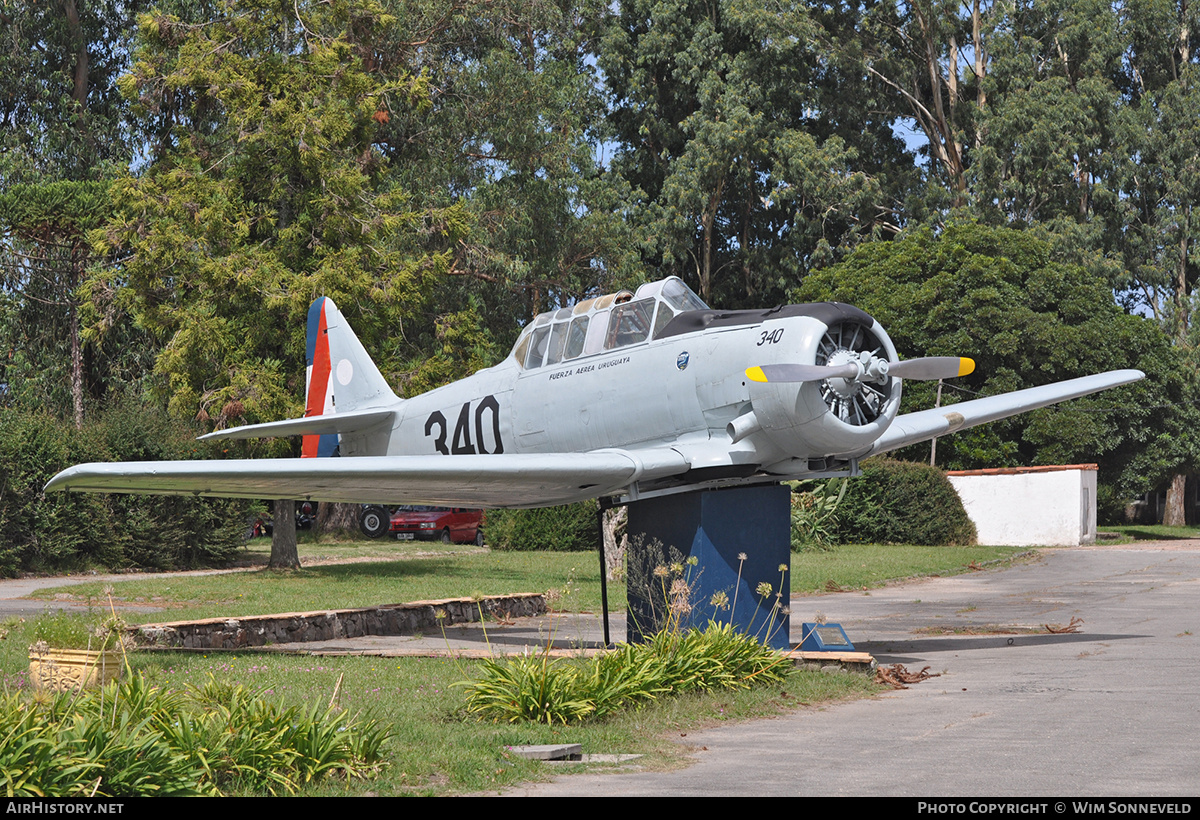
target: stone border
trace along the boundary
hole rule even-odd
[[[296,642],[329,640],[370,635],[408,635],[437,630],[445,626],[478,621],[481,608],[486,615],[508,618],[538,615],[547,612],[544,596],[538,592],[478,599],[464,598],[412,602],[357,609],[349,609],[184,621],[141,625],[132,630],[138,646],[195,649],[238,649]]]

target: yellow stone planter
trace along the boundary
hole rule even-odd
[[[51,648],[38,652],[31,650],[29,657],[30,663],[30,681],[34,688],[56,692],[77,690],[82,687],[101,685],[119,678],[123,664],[120,650],[109,650],[101,652],[85,650],[55,649]]]

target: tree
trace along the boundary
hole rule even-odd
[[[918,0],[909,3],[893,2],[849,5],[846,13],[850,23],[841,29],[858,33],[841,41],[836,48],[847,60],[859,59],[864,75],[891,92],[886,107],[890,114],[910,119],[925,136],[931,174],[941,180],[953,206],[965,206],[970,152],[985,141],[974,112],[984,109],[988,101],[986,82],[989,59],[991,30],[986,19],[994,4],[979,0],[960,3],[949,0]]]
[[[1114,187],[1121,192],[1109,246],[1119,250],[1143,304],[1164,322],[1187,362],[1194,381],[1198,365],[1198,331],[1193,320],[1200,222],[1193,210],[1200,192],[1200,131],[1194,114],[1200,104],[1200,59],[1190,37],[1200,23],[1200,12],[1191,3],[1132,0],[1123,6],[1127,16],[1128,46],[1123,55],[1125,103],[1118,118],[1119,162],[1114,175]],[[1181,469],[1170,480],[1164,524],[1183,526],[1185,474]]]
[[[377,142],[390,116],[427,100],[425,80],[397,71],[388,79],[371,70],[376,32],[386,30],[395,20],[371,3],[230,2],[219,3],[212,17],[193,22],[159,11],[142,17],[134,69],[120,83],[134,104],[150,161],[140,176],[127,172],[113,186],[114,216],[93,236],[97,248],[124,255],[122,266],[90,281],[91,293],[108,293],[163,345],[154,363],[163,397],[173,415],[223,425],[298,416],[303,392],[305,315],[312,300],[321,294],[361,310],[356,326],[367,345],[388,352],[382,341],[422,309],[430,278],[446,271],[449,253],[425,253],[416,240],[424,217],[407,206],[408,195],[386,178],[387,160]],[[277,501],[271,566],[298,566],[291,501]],[[288,442],[254,444],[258,451],[287,451]]]
[[[982,217],[1017,225],[1072,223],[1059,228],[1060,232],[1079,226],[1089,227],[1087,243],[1093,251],[1103,246],[1101,235],[1115,204],[1110,180],[1115,123],[1120,102],[1123,26],[1115,6],[1093,0],[1062,0],[1037,4],[1024,1],[998,5],[989,21],[988,105],[975,111],[981,139],[973,154],[969,176],[974,200]]]
[[[124,358],[123,351],[85,343],[79,287],[89,266],[108,261],[93,255],[85,234],[107,216],[107,178],[131,159],[132,149],[126,137],[128,108],[115,87],[116,76],[126,67],[138,0],[59,0],[42,3],[20,3],[0,0],[0,19],[4,33],[0,67],[0,197],[0,285],[5,293],[3,381],[9,388],[9,399],[72,416],[77,428],[82,427],[87,392],[105,393],[111,360]]]
[[[810,276],[795,295],[800,298],[846,300],[868,311],[884,326],[904,358],[929,355],[966,355],[977,360],[974,374],[946,383],[947,393],[967,398],[1004,392],[1116,368],[1137,367],[1148,373],[1147,380],[1113,393],[1080,399],[1060,408],[1045,408],[938,440],[938,462],[951,469],[1099,461],[1101,480],[1127,496],[1148,490],[1177,464],[1195,462],[1195,438],[1187,432],[1199,421],[1189,388],[1167,338],[1156,321],[1123,313],[1114,303],[1107,283],[1082,266],[1056,260],[1051,242],[1031,232],[954,223],[940,237],[923,228],[891,242],[866,245],[839,264]],[[933,406],[934,383],[906,382],[901,411],[908,412]]]
[[[107,182],[61,181],[40,185],[17,185],[0,194],[0,226],[6,229],[11,266],[6,269],[5,284],[21,303],[18,313],[26,323],[36,313],[66,313],[65,334],[69,348],[69,390],[75,427],[82,430],[84,418],[84,363],[78,292],[91,259],[86,233],[105,219],[108,204]]]
[[[818,46],[820,28],[802,4],[710,0],[626,1],[606,30],[599,57],[614,104],[609,118],[618,144],[612,166],[633,188],[632,223],[644,241],[643,258],[660,275],[677,274],[694,283],[704,299],[730,305],[779,298],[817,259],[828,259],[835,246],[850,245],[895,227],[888,219],[896,202],[887,200],[887,162],[903,155],[889,124],[866,111],[835,102],[839,65],[825,58]],[[831,110],[846,116],[834,125],[826,119]]]
[[[410,325],[411,340],[421,353],[411,363],[406,391],[466,372],[446,370],[482,356],[486,365],[505,355],[523,323],[535,314],[625,282],[640,281],[635,244],[622,222],[620,180],[604,171],[600,162],[604,100],[593,55],[608,5],[598,0],[509,0],[467,5],[455,0],[393,0],[397,22],[379,41],[380,71],[395,65],[428,79],[428,104],[392,113],[380,139],[392,183],[410,192],[412,206],[434,214],[419,237],[426,252],[447,252],[450,258],[422,321]],[[455,347],[459,329],[466,347]],[[425,354],[438,350],[436,362]]]
[[[366,69],[373,47],[356,39],[357,31],[389,26],[390,18],[375,5],[351,3],[222,2],[214,19],[192,24],[159,12],[142,18],[134,70],[120,82],[137,107],[142,133],[151,141],[151,162],[141,175],[126,174],[112,188],[116,214],[97,237],[97,247],[127,255],[121,269],[106,280],[117,297],[164,346],[155,363],[173,415],[212,421],[219,427],[242,418],[258,421],[298,415],[303,391],[304,320],[310,301],[327,294],[344,306],[361,306],[356,329],[373,350],[423,304],[426,280],[446,268],[447,257],[411,250],[422,217],[407,206],[407,195],[384,176],[388,163],[374,143],[391,112],[420,104],[427,94],[423,80],[406,75],[386,81]]]

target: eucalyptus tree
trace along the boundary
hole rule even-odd
[[[616,146],[612,167],[631,185],[631,223],[642,243],[643,260],[661,275],[676,273],[694,283],[705,300],[731,305],[780,298],[816,260],[830,260],[839,248],[896,230],[897,180],[911,164],[891,130],[891,117],[879,118],[869,93],[824,47],[825,30],[804,3],[738,0],[627,0],[609,23],[598,56],[612,100],[610,121]]]
[[[1117,201],[1112,179],[1116,122],[1121,102],[1120,90],[1125,28],[1115,5],[1097,0],[1051,0],[1047,3],[1016,0],[995,6],[989,24],[988,104],[975,113],[982,140],[973,155],[969,174],[975,208],[987,219],[1022,225],[1040,225],[1069,234],[1082,227],[1092,250],[1100,249]]]
[[[1194,211],[1200,198],[1200,125],[1195,114],[1200,108],[1200,58],[1193,35],[1200,24],[1200,10],[1186,0],[1129,0],[1121,5],[1128,37],[1123,59],[1124,100],[1118,121],[1119,162],[1113,184],[1120,192],[1117,221],[1111,233],[1111,245],[1120,252],[1142,306],[1164,321],[1194,376],[1200,369],[1200,329],[1196,321],[1197,248],[1200,241],[1200,216]],[[1195,470],[1195,460],[1178,469],[1169,488],[1164,523],[1178,525],[1185,523],[1184,496],[1186,472]]]
[[[482,5],[452,0],[393,0],[389,6],[399,21],[378,44],[384,62],[420,75],[428,84],[427,103],[393,115],[383,128],[382,149],[390,161],[390,182],[408,191],[414,206],[445,217],[429,223],[422,237],[426,248],[451,251],[431,312],[411,333],[439,353],[416,364],[406,389],[423,390],[447,378],[462,377],[462,365],[503,355],[525,319],[543,309],[577,300],[594,289],[637,278],[630,236],[622,224],[615,176],[604,173],[600,132],[605,106],[593,56],[608,7],[602,0],[500,0]]]

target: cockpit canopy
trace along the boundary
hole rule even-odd
[[[634,293],[625,290],[587,300],[575,305],[539,314],[523,331],[514,346],[512,354],[524,369],[532,369],[645,342],[656,337],[675,316],[686,311],[707,310],[708,306],[677,276],[644,284]]]

